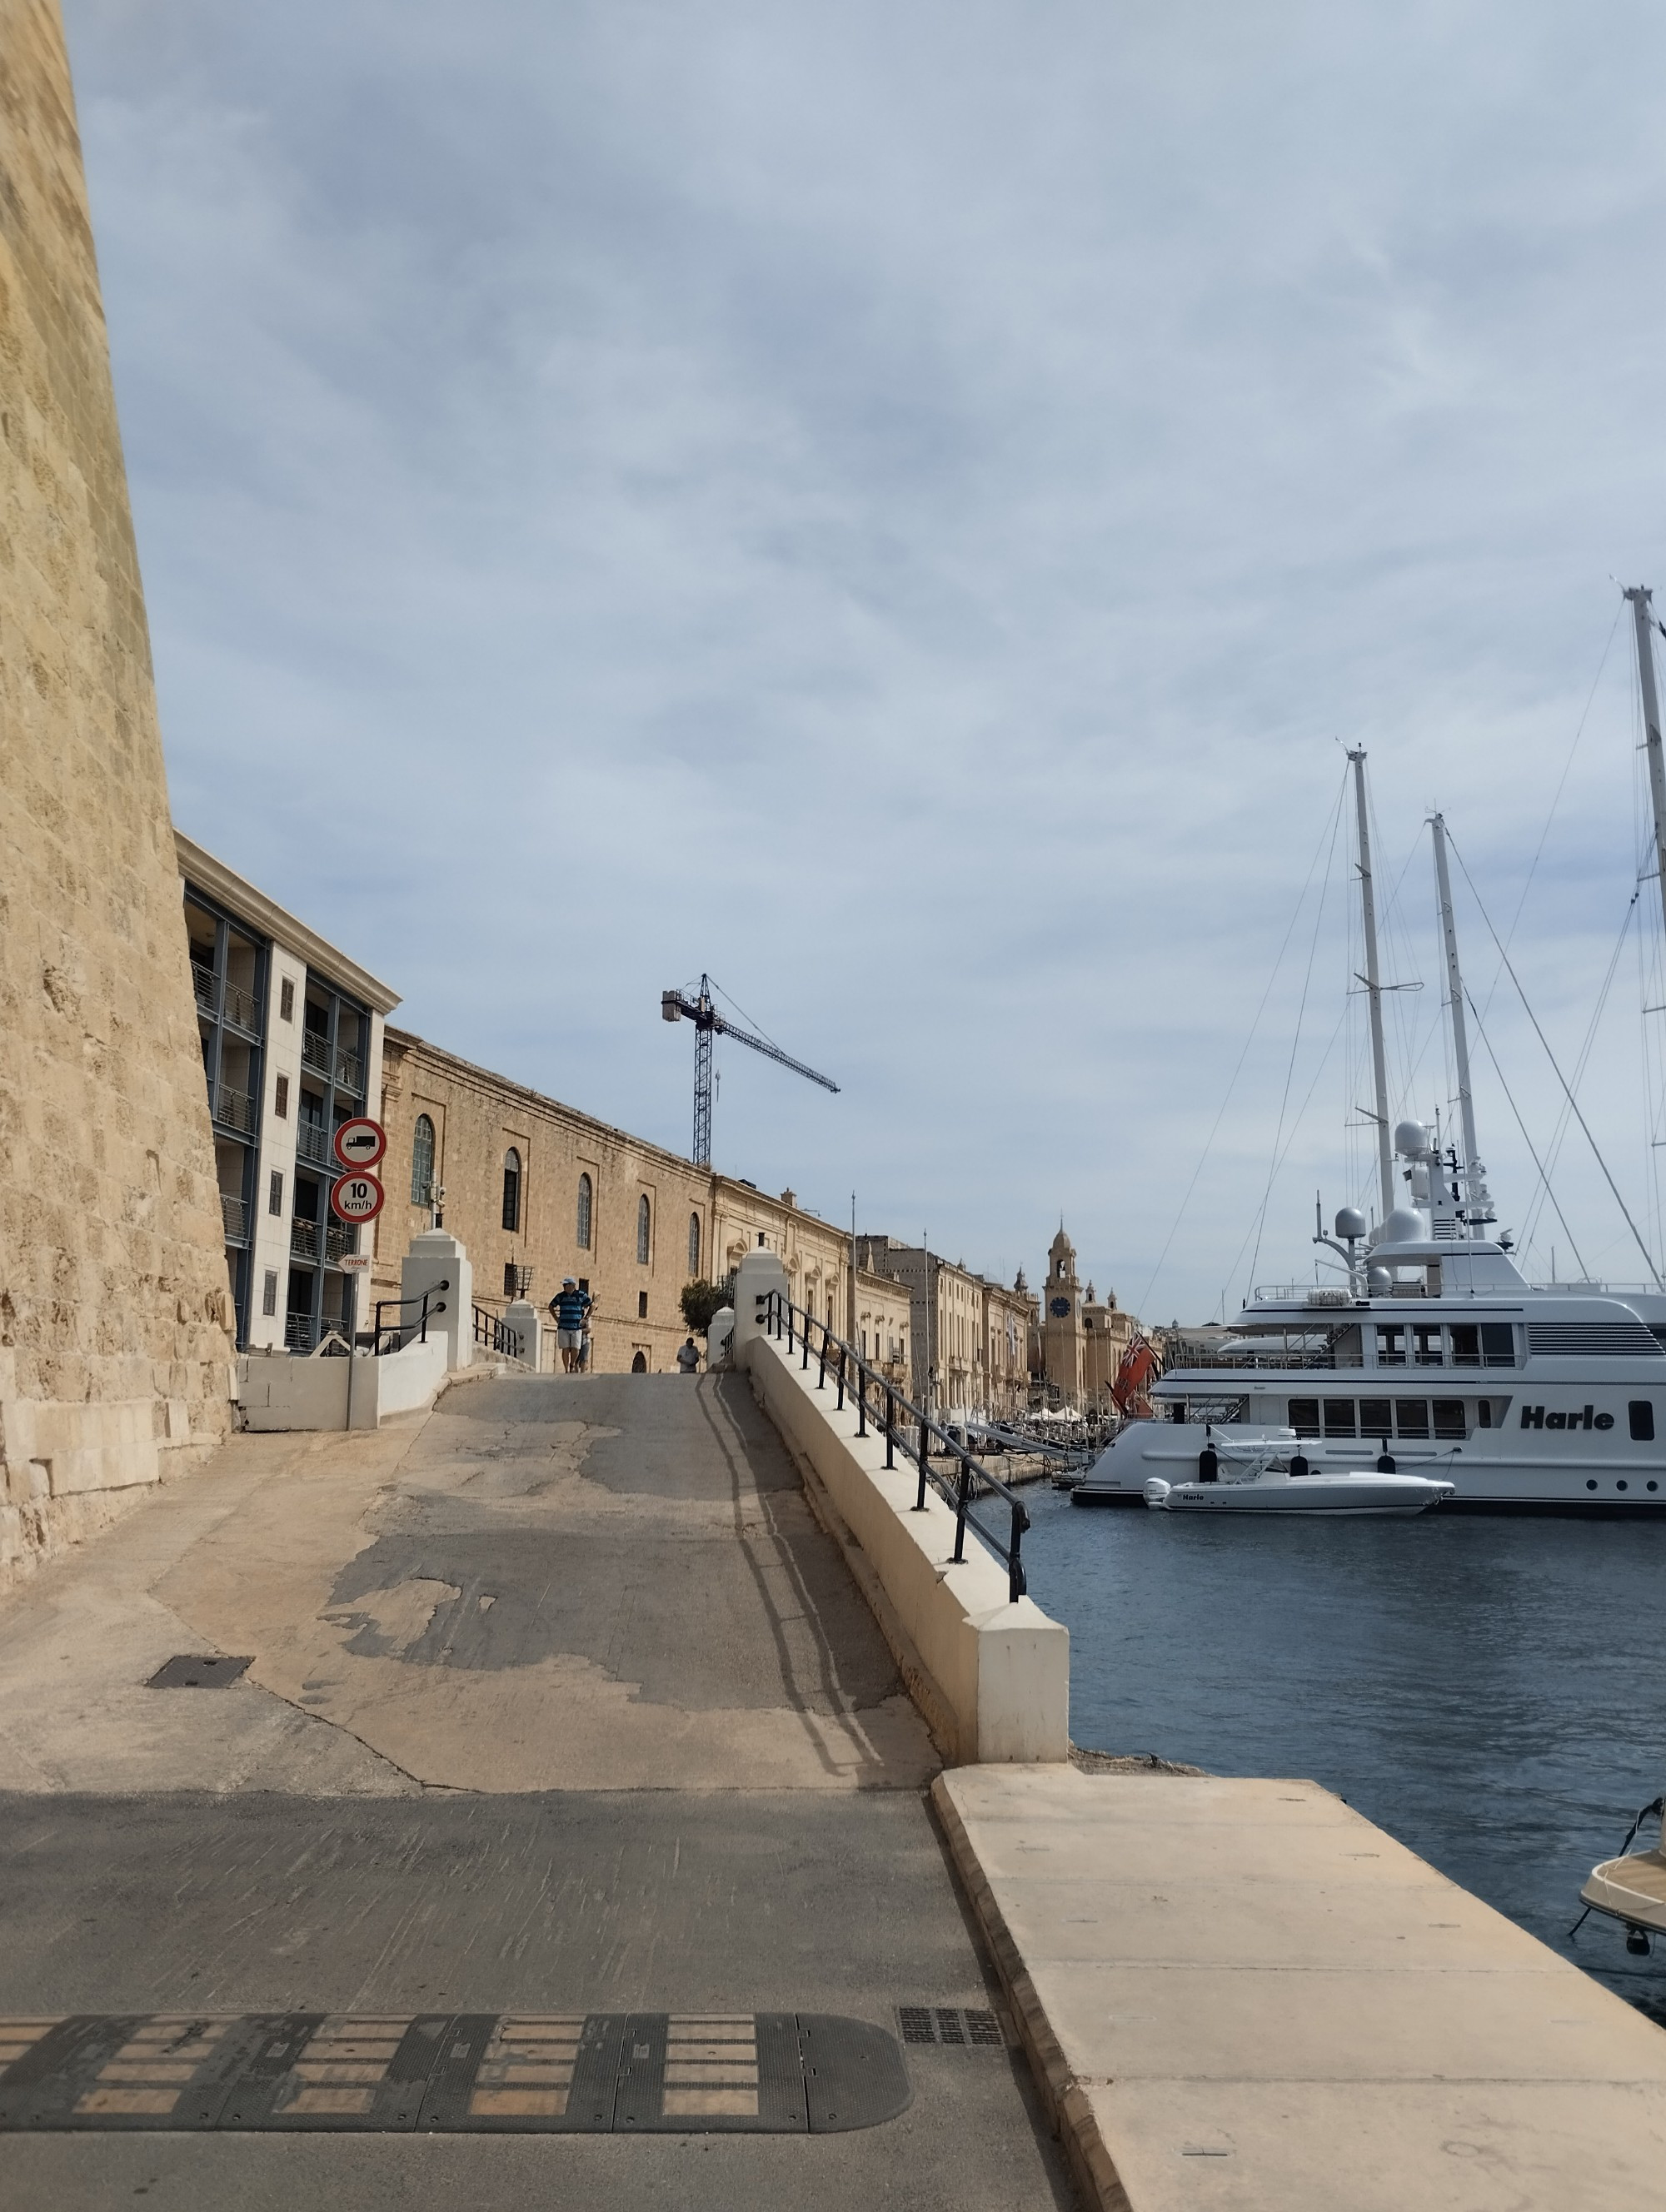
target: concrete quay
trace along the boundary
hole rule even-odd
[[[1071,1769],[981,1766],[944,1772],[932,1790],[954,1857],[1086,2199],[1119,2212],[1608,2212],[1666,2203],[1666,2033],[1311,1782],[1081,1773]]]

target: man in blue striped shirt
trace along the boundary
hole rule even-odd
[[[579,1371],[586,1323],[593,1304],[591,1296],[579,1287],[575,1278],[565,1276],[560,1292],[550,1301],[550,1310],[556,1324],[557,1341],[565,1372],[572,1373]]]

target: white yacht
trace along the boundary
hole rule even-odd
[[[1477,1151],[1464,1011],[1442,817],[1432,817],[1462,1151],[1415,1121],[1389,1127],[1362,752],[1353,752],[1359,853],[1376,1095],[1381,1217],[1375,1229],[1353,1207],[1335,1215],[1335,1237],[1316,1236],[1341,1262],[1335,1286],[1259,1290],[1244,1305],[1231,1335],[1206,1358],[1170,1369],[1148,1389],[1155,1419],[1128,1423],[1072,1494],[1075,1504],[1144,1504],[1149,1483],[1195,1481],[1213,1428],[1225,1427],[1239,1447],[1274,1449],[1291,1477],[1374,1468],[1435,1477],[1454,1488],[1447,1508],[1642,1513],[1666,1510],[1666,1291],[1651,1259],[1651,1288],[1529,1283],[1499,1236]],[[1666,903],[1666,781],[1649,635],[1649,593],[1632,592],[1663,896]],[[1395,1158],[1410,1200],[1396,1203]]]

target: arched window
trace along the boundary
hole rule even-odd
[[[503,1171],[502,1225],[506,1231],[518,1231],[520,1227],[521,1195],[521,1163],[518,1150],[511,1146],[505,1155]]]
[[[591,1248],[593,1216],[593,1183],[588,1173],[584,1173],[579,1179],[577,1201],[576,1241],[580,1249],[587,1250]]]
[[[645,1353],[639,1350],[635,1354],[632,1360],[630,1371],[634,1374],[642,1374],[648,1372],[648,1360]]]
[[[418,1115],[414,1129],[410,1185],[410,1203],[416,1205],[432,1204],[435,1172],[435,1132],[433,1120],[425,1113]]]
[[[698,1279],[700,1271],[702,1233],[700,1216],[696,1212],[690,1214],[688,1238],[688,1273],[690,1279]]]
[[[648,1265],[650,1255],[651,1229],[651,1209],[649,1197],[645,1194],[640,1197],[637,1220],[637,1261],[640,1265]]]

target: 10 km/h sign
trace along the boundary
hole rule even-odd
[[[341,1220],[352,1224],[362,1224],[374,1219],[382,1208],[386,1198],[383,1186],[374,1175],[355,1173],[342,1176],[333,1185],[331,1195],[331,1208]]]

